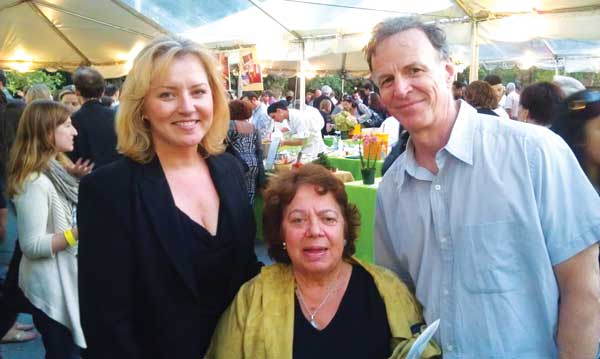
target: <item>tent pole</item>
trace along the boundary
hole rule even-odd
[[[471,50],[471,64],[469,74],[469,82],[472,82],[478,80],[479,64],[479,52],[478,33],[478,29],[479,23],[476,19],[472,19],[472,27]]]
[[[305,52],[305,44],[303,39],[301,45],[302,55],[302,59],[300,63],[299,90],[298,88],[299,93],[299,97],[300,104],[299,109],[304,111],[305,106],[306,80],[305,73],[306,69]]]

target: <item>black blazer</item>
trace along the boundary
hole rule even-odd
[[[89,159],[94,162],[97,168],[121,158],[116,149],[117,141],[115,126],[115,111],[103,105],[98,100],[89,100],[82,105],[80,109],[71,115],[72,122],[78,133],[74,142],[74,150],[67,155],[73,162],[80,158],[84,159]]]
[[[188,359],[200,359],[209,345],[199,340],[198,329],[201,324],[192,266],[189,261],[179,260],[187,255],[182,239],[177,210],[165,176],[159,161],[156,157],[150,164],[142,165],[127,159],[119,160],[84,177],[80,185],[78,210],[79,244],[79,293],[81,321],[88,347],[85,359]],[[252,210],[248,203],[243,177],[235,158],[229,154],[208,157],[207,161],[215,186],[225,209],[230,208],[228,215],[234,225],[233,232],[238,244],[230,261],[221,265],[235,267],[237,274],[229,286],[228,301],[232,300],[241,285],[259,272],[259,265],[254,252],[255,224]]]

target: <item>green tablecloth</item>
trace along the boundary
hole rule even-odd
[[[373,243],[374,227],[376,200],[376,194],[381,178],[377,178],[374,185],[365,185],[360,181],[351,182],[345,183],[346,192],[350,202],[356,204],[361,216],[361,225],[358,238],[356,244],[356,253],[357,257],[368,262],[373,262],[374,258],[374,250]]]
[[[350,202],[356,204],[361,216],[361,226],[358,238],[356,244],[356,253],[357,257],[368,262],[373,262],[373,255],[374,251],[373,246],[374,220],[375,215],[376,197],[377,188],[381,178],[377,178],[374,185],[364,185],[361,181],[357,181],[345,183],[345,188]],[[254,206],[254,210],[257,226],[257,238],[263,239],[262,230],[262,218],[264,203],[262,197],[256,195]]]
[[[361,164],[360,159],[356,159],[333,157],[329,157],[330,163],[338,169],[351,172],[355,180],[362,180],[361,168]],[[377,161],[375,166],[376,170],[376,177],[381,177],[381,169],[384,161]]]
[[[255,197],[255,201],[253,207],[256,224],[256,238],[261,240],[263,239],[262,226],[263,228],[262,221],[262,217],[264,205],[264,201],[261,195],[256,194]]]

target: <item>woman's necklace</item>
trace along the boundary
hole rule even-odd
[[[309,322],[315,329],[319,330],[321,329],[316,322],[315,317],[318,312],[327,301],[336,288],[336,285],[341,275],[342,269],[341,271],[341,267],[337,275],[335,280],[333,282],[329,287],[326,295],[319,305],[316,308],[312,313],[308,306],[305,302],[303,295],[297,280],[296,281],[296,291],[299,301],[300,305],[305,309],[309,316]]]

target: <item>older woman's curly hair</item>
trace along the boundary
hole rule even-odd
[[[480,108],[493,110],[498,107],[498,100],[495,92],[491,85],[487,82],[478,80],[470,83],[466,88],[464,96],[466,101],[472,106],[476,108]]]
[[[233,100],[229,102],[229,108],[231,120],[245,120],[249,119],[252,115],[252,110],[251,106],[247,101],[239,100]]]
[[[313,164],[307,164],[296,170],[286,172],[272,179],[264,193],[263,234],[267,243],[269,256],[278,263],[291,264],[290,259],[283,247],[284,240],[282,227],[285,209],[293,200],[300,186],[305,185],[312,185],[318,194],[323,195],[331,193],[341,210],[344,220],[344,235],[347,243],[343,251],[343,259],[349,259],[355,252],[355,243],[360,225],[360,215],[355,205],[348,202],[348,200],[343,183],[321,165]]]

